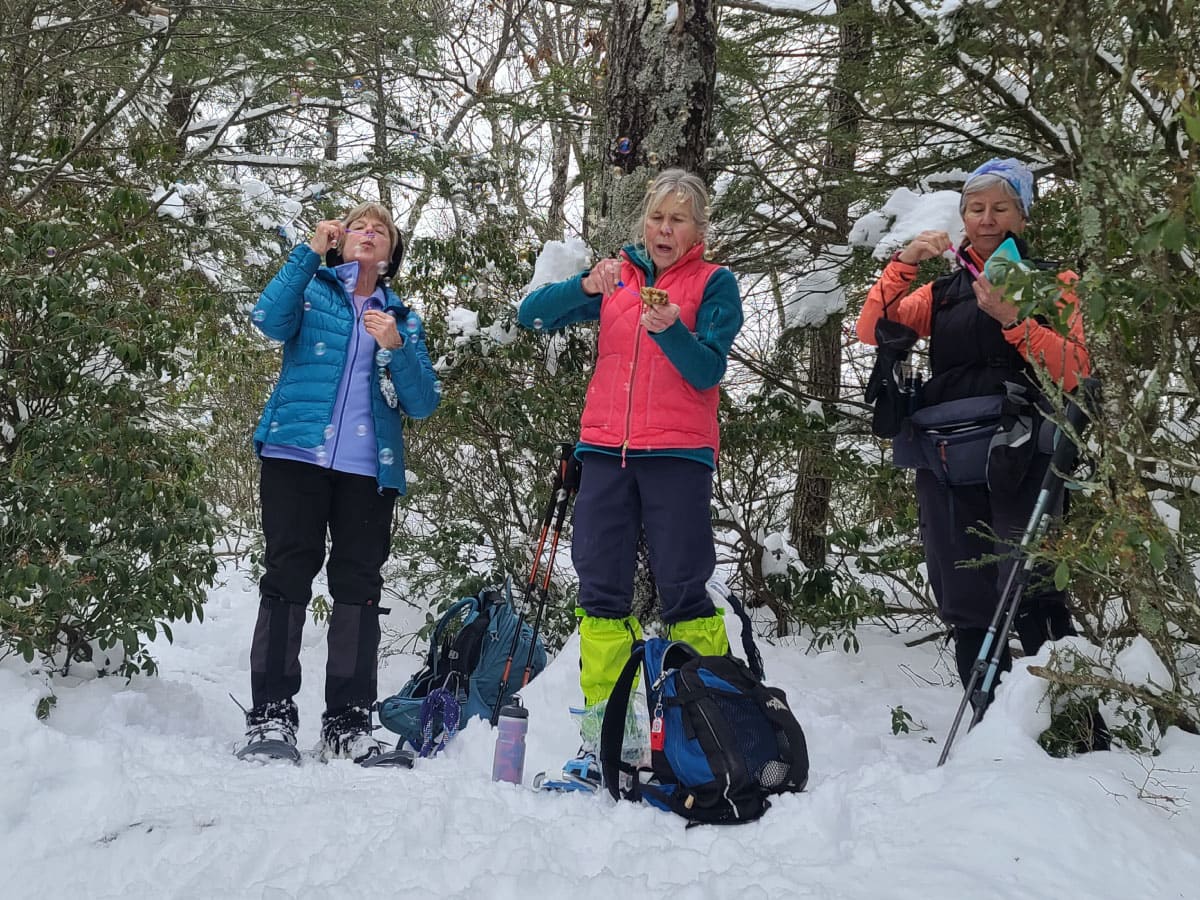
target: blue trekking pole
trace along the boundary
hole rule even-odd
[[[1012,551],[1013,564],[974,664],[961,701],[937,764],[941,766],[946,760],[964,715],[967,704],[971,702],[974,711],[968,730],[978,724],[991,701],[991,691],[997,677],[1000,661],[1019,608],[1022,595],[1034,568],[1034,558],[1025,550],[1041,540],[1048,529],[1052,518],[1049,513],[1065,489],[1065,480],[1077,462],[1079,448],[1060,426],[1055,433],[1055,447],[1027,526],[1018,545]],[[1087,422],[1083,406],[1093,409],[1099,400],[1099,382],[1088,377],[1079,385],[1080,402],[1070,401],[1066,410],[1066,419],[1074,435],[1081,438]]]

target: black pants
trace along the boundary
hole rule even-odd
[[[1023,481],[1006,491],[991,491],[986,485],[950,487],[940,484],[930,470],[916,471],[921,533],[928,573],[940,616],[954,630],[957,669],[965,685],[1015,562],[1009,555],[1027,528],[1049,463],[1048,455],[1035,456]],[[1035,568],[1024,590],[1015,625],[1024,653],[1034,655],[1045,641],[1076,634],[1067,605],[1066,594],[1054,588],[1050,571]],[[1011,657],[1006,646],[1001,652],[1000,671],[1011,670]],[[1061,497],[1046,514],[1057,517],[1063,511]],[[1004,557],[998,562],[978,563],[989,556]],[[995,542],[986,536],[994,531]]]
[[[630,614],[639,532],[645,530],[650,562],[661,601],[663,621],[669,624],[712,615],[716,612],[705,586],[716,565],[710,510],[712,469],[700,462],[674,457],[628,457],[623,467],[619,457],[589,452],[585,457],[573,521],[572,560],[580,582],[579,605],[590,615],[602,618],[622,618]]]
[[[261,467],[260,494],[266,550],[265,572],[260,581],[260,607],[251,650],[251,681],[254,706],[294,697],[301,685],[300,653],[302,633],[314,578],[324,563],[333,604],[329,626],[325,692],[326,710],[335,713],[349,707],[369,707],[376,699],[377,655],[380,636],[379,607],[382,585],[381,569],[389,552],[396,489],[379,490],[375,478],[334,471],[296,461],[263,458]],[[326,564],[326,535],[331,543]]]

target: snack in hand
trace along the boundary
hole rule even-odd
[[[664,290],[646,286],[640,289],[640,294],[642,302],[648,306],[659,306],[666,305],[669,301],[668,293]]]

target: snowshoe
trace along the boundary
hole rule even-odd
[[[547,778],[545,773],[538,773],[533,780],[533,789],[556,792],[581,792],[596,793],[602,785],[601,772],[596,756],[593,752],[582,751],[580,755],[566,763],[559,778]]]
[[[253,760],[263,762],[274,759],[288,761],[299,765],[302,756],[296,745],[296,731],[298,724],[298,712],[291,699],[264,704],[245,711],[247,726],[245,743],[234,752],[238,760]]]
[[[365,767],[392,767],[413,768],[416,754],[409,750],[397,748],[390,750],[382,750],[377,754],[369,755],[357,764]]]

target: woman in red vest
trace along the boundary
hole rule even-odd
[[[635,232],[637,242],[572,279],[538,288],[521,303],[518,320],[525,327],[552,331],[580,321],[600,320],[597,362],[588,388],[576,456],[583,464],[574,520],[571,556],[580,581],[581,686],[588,708],[605,703],[641,629],[631,610],[638,538],[643,529],[666,623],[672,638],[684,640],[704,654],[725,654],[729,648],[723,622],[705,588],[715,566],[710,507],[712,477],[719,445],[717,413],[720,382],[726,370],[728,352],[743,320],[738,284],[729,270],[704,261],[704,242],[709,223],[707,189],[700,178],[677,168],[663,171],[648,189]],[[584,733],[584,754],[594,751],[595,735]]]

